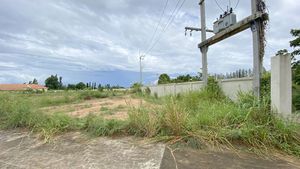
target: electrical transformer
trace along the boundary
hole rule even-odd
[[[232,10],[230,12],[226,12],[222,15],[220,15],[220,18],[215,21],[213,26],[213,30],[215,34],[220,32],[225,29],[233,25],[237,22],[236,14],[233,13]]]

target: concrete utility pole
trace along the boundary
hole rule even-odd
[[[145,57],[145,55],[139,55],[140,71],[140,82],[141,86],[143,83],[142,70],[142,61]]]
[[[202,73],[204,85],[207,85],[208,74],[207,59],[208,46],[204,46],[203,48],[200,48],[200,50],[202,54]],[[206,41],[206,24],[205,7],[205,0],[201,0],[199,4],[200,6],[201,23],[201,36],[202,42]]]
[[[253,39],[253,72],[254,76],[253,83],[253,87],[255,96],[259,97],[260,95],[260,82],[262,70],[263,56],[262,46],[263,46],[261,39],[262,31],[261,33],[262,30],[260,29],[262,25],[262,20],[258,19],[256,20],[254,20],[251,26],[252,33]],[[259,12],[258,7],[258,0],[251,0],[252,15],[257,14],[255,13]]]
[[[262,0],[251,0],[252,10],[252,15],[251,15],[236,23],[220,31],[217,31],[215,35],[207,39],[206,38],[206,32],[210,32],[206,29],[205,12],[205,0],[200,0],[201,20],[201,30],[202,42],[198,46],[202,53],[202,60],[203,80],[206,85],[207,83],[207,79],[208,75],[207,68],[207,53],[209,46],[210,46],[232,36],[245,30],[251,27],[253,34],[253,70],[254,74],[253,87],[254,94],[258,97],[260,96],[260,81],[262,69],[262,65],[263,61],[262,61],[264,53],[263,38],[264,33],[262,27],[263,29],[263,22],[268,19],[268,14],[264,11],[265,5]],[[200,29],[189,29],[192,31]],[[186,27],[186,29],[190,27]]]

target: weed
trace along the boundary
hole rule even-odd
[[[129,113],[129,119],[128,117],[129,122],[128,131],[130,134],[138,135],[141,136],[152,137],[158,134],[161,127],[160,118],[158,114],[156,113],[152,113],[148,110],[141,108],[132,108]]]
[[[93,115],[90,115],[85,118],[85,123],[83,129],[84,129],[89,133],[90,133],[95,136],[110,136],[123,133],[126,123],[125,121],[109,120],[105,120],[101,117]]]

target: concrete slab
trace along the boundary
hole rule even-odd
[[[161,169],[300,169],[300,164],[298,159],[286,159],[271,157],[273,158],[263,158],[251,153],[241,152],[238,154],[234,152],[227,151],[227,152],[214,151],[204,150],[196,150],[188,148],[182,148],[178,149],[173,149],[173,156],[170,149],[166,149],[165,152],[164,157],[161,164]]]
[[[176,164],[179,169],[198,169],[202,168],[217,169],[221,168],[248,169],[278,169],[300,169],[299,159],[295,159],[286,157],[282,158],[268,159],[259,157],[254,154],[242,152],[238,155],[233,152],[224,152],[205,150],[196,150],[188,148],[184,148],[176,149],[173,154],[176,160],[176,163],[168,147],[166,149],[164,144],[152,144],[142,139],[133,137],[109,138],[104,137],[91,139],[80,133],[75,132],[71,133],[67,133],[55,139],[55,141],[46,144],[27,132],[13,131],[0,131],[0,169],[34,169],[38,168],[49,169],[87,169],[170,169],[176,169]]]
[[[88,139],[80,133],[69,133],[57,139],[52,143],[45,144],[41,141],[26,132],[6,131],[0,131],[0,168],[17,168],[15,169],[40,168],[48,169],[56,168],[65,169],[74,168],[83,169],[87,168],[114,169],[159,169],[165,146],[162,144],[151,144],[137,138],[129,137],[115,139],[109,138],[103,138]]]

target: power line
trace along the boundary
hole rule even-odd
[[[151,51],[153,47],[153,45],[154,47],[157,42],[159,38],[160,40],[160,36],[165,30],[168,25],[168,24],[172,18],[175,13],[176,10],[179,4],[180,0],[178,0],[173,11],[172,12],[171,16],[169,17],[167,23],[163,28],[161,32],[159,33],[158,38],[152,45],[151,43],[149,47],[146,51],[146,54],[150,53],[148,52]]]
[[[173,11],[171,17],[170,15],[169,20],[163,29],[160,33],[157,40],[155,42],[151,47],[151,48],[148,49],[146,53],[147,54],[154,48],[161,38],[161,34],[165,32],[171,24],[176,16],[177,16],[178,13],[183,6],[186,1],[187,0],[183,0],[181,4],[180,3],[181,0],[178,0],[176,5]],[[179,3],[180,5],[178,9],[178,7]]]
[[[224,12],[225,12],[225,11],[220,5],[217,0],[214,0],[218,7]]]
[[[238,6],[240,2],[240,0],[238,0],[238,1],[234,9],[236,9]]]
[[[155,30],[152,37],[151,38],[147,46],[150,46],[151,45],[153,40],[154,40],[155,37],[159,27],[161,23],[163,17],[165,13],[165,11],[168,5],[169,1],[170,0],[167,0],[164,6],[162,13],[161,12],[160,18],[158,22]]]

